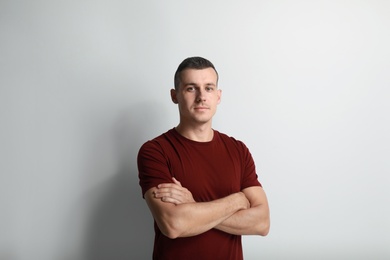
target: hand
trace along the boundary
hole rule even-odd
[[[238,192],[245,197],[243,198],[244,202],[244,206],[245,204],[244,209],[248,209],[252,207],[251,206],[250,202],[246,196],[245,193],[242,192]]]
[[[173,183],[165,183],[158,185],[157,189],[153,192],[155,198],[160,199],[164,202],[171,203],[177,205],[185,203],[192,203],[196,201],[193,198],[192,194],[187,188],[183,187],[182,186],[180,182],[173,177],[173,179],[172,177]]]

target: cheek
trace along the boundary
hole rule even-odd
[[[213,99],[215,102],[213,103],[218,104],[219,104],[221,100],[219,96],[214,96]]]
[[[193,104],[194,102],[194,98],[191,96],[186,96],[186,97],[182,99],[182,104],[185,106],[189,106]]]
[[[190,107],[191,106],[189,102],[185,100],[182,100],[179,104],[179,108],[181,111],[185,111],[189,109]]]

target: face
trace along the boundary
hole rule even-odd
[[[171,95],[173,102],[178,104],[180,116],[180,124],[202,124],[211,123],[212,118],[215,113],[221,97],[221,91],[217,87],[217,74],[213,68],[200,69],[202,70],[192,69],[187,69],[181,72],[181,81],[178,90],[171,89]]]

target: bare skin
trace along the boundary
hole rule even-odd
[[[267,235],[269,231],[269,209],[267,199],[265,193],[261,187],[249,187],[242,191],[245,195],[250,203],[250,205],[247,209],[239,211],[214,227],[215,228],[231,234],[242,235]],[[168,183],[160,184],[154,192],[154,198],[159,199],[164,202],[176,205],[187,203],[195,203],[191,192],[180,184],[181,183],[174,178],[172,178],[173,183]]]
[[[160,199],[153,198],[157,188],[152,188],[145,193],[145,198],[150,209],[162,233],[168,237],[173,239],[179,237],[183,237],[194,236],[205,232],[215,227],[238,211],[250,208],[249,202],[243,192],[234,193],[226,197],[208,202],[196,202],[176,204],[164,202]]]

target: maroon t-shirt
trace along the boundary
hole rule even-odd
[[[185,187],[190,190],[196,202],[205,202],[221,198],[240,191],[251,186],[261,186],[258,180],[253,159],[247,147],[240,141],[214,130],[213,140],[209,142],[198,142],[190,140],[180,135],[174,128],[144,144],[140,149],[138,156],[139,182],[143,193],[159,184],[172,182],[173,176]],[[243,259],[241,236],[233,235],[214,229],[193,237],[171,239],[163,235],[155,222],[154,224],[155,232],[153,259],[233,259]]]

